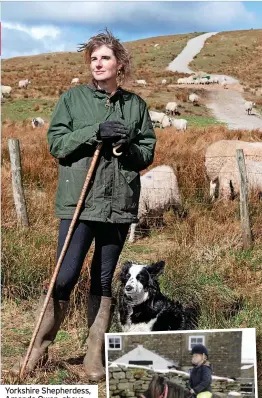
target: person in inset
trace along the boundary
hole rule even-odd
[[[212,398],[212,391],[211,387],[212,381],[212,371],[210,363],[208,360],[208,351],[206,347],[202,344],[198,344],[193,347],[191,352],[192,356],[192,363],[194,367],[190,372],[190,377],[189,381],[190,389],[190,393],[194,396],[198,398]]]
[[[140,171],[146,169],[153,161],[156,142],[156,137],[145,101],[139,96],[122,88],[121,85],[130,74],[130,55],[121,42],[106,29],[105,33],[100,33],[90,38],[86,44],[81,45],[79,51],[84,51],[85,63],[91,68],[92,80],[89,84],[78,85],[69,89],[61,95],[55,107],[48,131],[48,141],[50,152],[59,162],[59,174],[55,208],[55,213],[60,220],[57,254],[58,260],[94,153],[99,143],[103,144],[95,171],[67,252],[63,261],[45,314],[26,368],[27,372],[32,370],[46,359],[48,346],[53,342],[66,314],[71,293],[78,280],[84,260],[93,240],[95,241],[95,249],[91,267],[91,282],[88,303],[88,350],[84,359],[84,367],[89,380],[97,381],[105,377],[103,362],[104,333],[109,330],[113,306],[111,287],[113,275],[127,236],[130,224],[138,221],[137,217],[140,191]],[[38,319],[47,291],[41,295],[37,317]],[[121,156],[113,155],[113,147],[120,145]],[[22,364],[22,360],[18,362],[12,370],[17,373]]]

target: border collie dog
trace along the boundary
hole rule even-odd
[[[124,264],[120,273],[120,277],[121,285],[118,300],[118,315],[123,332],[144,332],[157,331],[180,330],[188,330],[196,328],[196,309],[192,308],[185,309],[179,302],[174,302],[163,295],[160,291],[159,284],[157,278],[163,271],[165,264],[164,260],[147,266],[129,262]]]

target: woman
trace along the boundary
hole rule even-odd
[[[60,269],[52,295],[27,365],[27,370],[32,370],[47,357],[47,348],[54,339],[65,316],[71,293],[79,277],[84,260],[92,242],[95,238],[95,250],[91,266],[91,284],[88,302],[88,349],[84,361],[85,372],[90,380],[98,381],[104,377],[103,356],[104,333],[108,331],[113,307],[111,289],[112,278],[127,235],[130,224],[138,221],[137,216],[140,191],[140,171],[148,167],[153,161],[156,139],[145,101],[137,95],[121,88],[120,84],[130,73],[130,60],[128,52],[119,41],[106,29],[106,33],[102,33],[90,38],[87,44],[80,46],[84,53],[85,62],[90,65],[93,78],[91,84],[75,86],[62,94],[54,110],[48,132],[48,141],[51,154],[59,160],[59,178],[55,204],[56,216],[61,219],[60,223],[57,254],[58,259],[74,213],[93,155],[98,144],[102,141],[103,145],[96,169],[68,249]],[[117,157],[112,154],[113,147],[119,145],[122,155]],[[46,292],[40,298],[38,317],[44,301]],[[22,362],[15,365],[15,370],[19,371]]]
[[[206,347],[202,344],[198,344],[193,347],[191,352],[192,356],[192,363],[194,366],[190,373],[190,378],[189,382],[190,386],[190,393],[198,398],[212,398],[211,388],[212,378],[212,370],[210,364],[208,360],[208,351]]]

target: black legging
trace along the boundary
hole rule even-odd
[[[53,293],[54,298],[61,300],[69,300],[70,295],[79,277],[84,260],[94,238],[95,238],[95,249],[91,266],[91,279],[90,294],[111,297],[111,285],[113,276],[117,263],[119,257],[125,242],[130,224],[117,224],[89,221],[78,221],[75,228],[67,251],[58,274],[54,288]],[[60,222],[57,255],[57,261],[61,252],[71,221],[63,218]]]

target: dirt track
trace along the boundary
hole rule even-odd
[[[256,114],[254,108],[251,115],[247,115],[244,106],[245,101],[242,96],[240,92],[234,90],[229,88],[225,90],[211,90],[209,91],[207,107],[211,109],[217,119],[226,123],[227,123],[229,129],[233,130],[238,129],[245,129],[249,130],[256,129],[260,129],[262,132],[262,119]]]
[[[228,89],[224,89],[219,85],[201,85],[200,87],[208,91],[208,96],[206,106],[212,110],[215,118],[227,124],[229,129],[233,130],[238,129],[248,129],[246,130],[258,129],[262,131],[262,119],[253,108],[252,115],[247,115],[244,106],[245,100],[242,95],[243,89],[237,80],[229,76],[212,74],[212,76],[217,76],[220,80],[226,77],[228,83]],[[189,63],[193,60],[193,58],[201,49],[208,38],[217,33],[215,32],[201,35],[188,41],[187,45],[181,53],[169,64],[168,69],[174,71],[186,73],[194,73],[191,69],[188,68]],[[185,87],[196,87],[199,87],[188,85]]]

